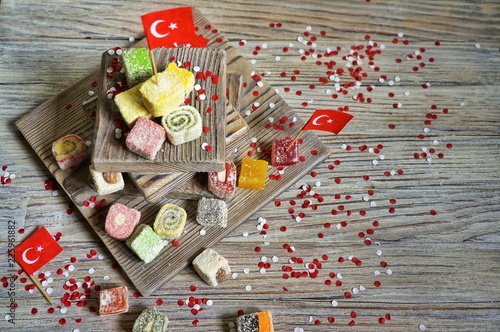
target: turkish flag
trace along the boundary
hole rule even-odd
[[[344,126],[354,117],[350,114],[345,112],[333,110],[316,110],[308,121],[302,129],[303,131],[308,130],[317,130],[328,131],[337,134],[344,128]]]
[[[192,11],[192,7],[181,7],[149,13],[141,16],[141,18],[150,51],[159,47],[177,47],[183,45],[187,47],[205,47],[208,43],[208,39],[196,34]]]
[[[28,275],[32,275],[33,274],[64,250],[61,247],[44,226],[42,226],[23,242],[14,248],[11,252],[15,259]]]

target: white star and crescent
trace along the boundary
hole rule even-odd
[[[31,260],[27,258],[27,253],[34,247],[30,247],[25,250],[24,251],[22,254],[22,258],[26,263],[31,265],[32,264],[36,263],[40,257],[39,255],[35,260]],[[43,247],[39,246],[37,248],[37,252],[41,252],[43,249]]]
[[[156,38],[163,38],[167,37],[170,33],[171,32],[163,33],[158,32],[158,25],[162,23],[165,23],[165,20],[160,19],[153,22],[150,27],[150,31],[152,35]],[[172,30],[172,31],[178,28],[177,23],[171,22],[168,27]]]
[[[318,123],[318,120],[326,117],[328,120],[325,122],[329,124],[333,123],[333,121],[328,115],[324,114],[313,119],[312,124],[316,126],[318,126],[322,125],[322,123]]]

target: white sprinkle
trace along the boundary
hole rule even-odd
[[[128,41],[129,39],[129,43],[130,41],[131,43],[135,41],[135,38],[133,37],[129,37]]]
[[[94,268],[90,268],[88,271],[89,274],[94,274],[95,271]]]
[[[194,89],[197,91],[201,89],[201,85],[199,84],[195,84]]]
[[[13,318],[9,315],[11,314],[6,314],[5,317],[6,322],[7,321],[12,319]]]
[[[410,92],[409,91],[405,91],[404,94],[405,96],[409,96],[410,94]]]
[[[392,270],[391,269],[387,269],[386,272],[387,275],[392,275]]]
[[[264,244],[266,246],[270,245],[270,242],[269,241],[265,241]]]
[[[95,202],[90,202],[89,206],[90,208],[94,208],[95,206]]]
[[[381,154],[377,157],[381,160],[384,160],[385,159],[385,155]]]
[[[197,97],[202,101],[206,100],[206,95],[205,94],[201,94]]]
[[[43,287],[49,286],[48,285],[48,281],[47,280],[43,280],[41,284]]]
[[[398,35],[399,38],[401,38],[405,35],[401,32],[399,32]]]
[[[267,261],[268,260],[266,256],[262,256],[261,258],[261,262],[262,262],[266,263]]]
[[[280,61],[281,59],[281,57],[280,56],[276,56],[275,59],[275,61]]]
[[[382,78],[380,78],[378,79],[379,83],[383,83],[386,81]]]
[[[378,160],[374,160],[376,159],[372,160],[372,164],[376,166],[377,164],[378,166]]]
[[[388,83],[389,86],[393,86],[394,85],[394,81],[393,80],[389,80]]]
[[[382,254],[382,252],[380,249],[376,251],[376,255],[379,256],[383,255]]]
[[[316,181],[315,183],[315,187],[320,187],[321,185],[321,181]]]
[[[424,324],[420,324],[418,327],[419,331],[425,331],[426,330],[426,326]]]
[[[207,303],[205,303],[209,306],[212,306],[213,304],[213,300],[209,300],[211,299],[207,300]]]
[[[69,276],[69,272],[68,271],[64,271],[63,274],[66,278],[67,277]]]
[[[310,26],[306,26],[306,31],[310,32],[312,29],[312,27]]]
[[[369,148],[368,151],[370,153],[374,153],[374,149],[373,148]]]
[[[67,312],[67,308],[65,307],[64,307],[60,309],[60,313],[65,314]]]
[[[391,176],[393,176],[397,173],[393,170],[390,171]]]
[[[424,133],[427,133],[431,130],[427,127],[426,127],[423,129]]]
[[[362,292],[363,291],[366,289],[364,286],[360,285],[359,288]]]
[[[272,258],[272,262],[277,263],[279,260],[280,259],[276,256],[273,256]]]
[[[374,273],[374,275],[380,275],[380,271],[376,270],[372,273]]]
[[[371,207],[376,207],[377,205],[378,204],[374,201],[371,201],[370,204]]]
[[[269,103],[269,107],[272,108],[276,107],[275,106],[275,103],[271,103],[273,102]]]
[[[296,222],[301,222],[301,220],[302,220],[300,216],[297,216],[295,219]]]
[[[364,195],[362,199],[364,200],[362,201],[369,201],[369,197],[370,196],[366,195],[365,196]]]
[[[294,44],[290,42],[288,45],[291,49],[292,48],[294,47]]]
[[[314,321],[314,317],[313,316],[309,316],[309,323],[310,323]]]
[[[290,246],[289,249],[293,252],[295,252],[295,247],[294,246]]]
[[[206,150],[206,148],[208,145],[209,144],[205,142],[201,144],[201,148],[204,150]]]
[[[427,152],[427,147],[423,146],[422,148],[421,146],[421,151],[426,152]]]
[[[465,106],[465,104],[466,103],[462,102],[461,101],[460,106]]]
[[[14,180],[16,177],[17,176],[13,173],[12,172],[9,176],[10,179]]]
[[[400,77],[399,76],[395,76],[394,79],[395,82],[400,82]]]
[[[427,157],[426,160],[429,164],[432,163],[432,158],[431,157]]]
[[[122,53],[122,49],[117,49],[116,52],[117,55],[122,55],[123,51]]]
[[[438,145],[439,143],[439,141],[437,140],[433,140],[432,143],[434,145]]]
[[[254,59],[252,59],[250,60],[251,64],[255,64],[256,62],[256,60]]]
[[[259,271],[260,274],[265,274],[266,273],[266,269],[265,268],[261,268]]]
[[[263,87],[264,85],[265,84],[261,81],[257,82],[257,84],[258,87]]]
[[[341,279],[344,277],[340,274],[342,273],[337,273],[336,275],[337,279]]]
[[[252,290],[252,286],[251,285],[247,285],[246,287],[245,285],[245,290],[247,291],[251,291]]]
[[[46,290],[47,295],[48,294],[52,294],[53,292],[53,288],[52,287],[48,287]]]
[[[331,303],[333,307],[337,307],[338,306],[338,302],[336,300],[332,300]]]
[[[75,268],[74,265],[72,265],[72,264],[68,266],[68,271],[70,271],[70,272],[74,271]]]
[[[105,275],[103,278],[103,280],[107,281],[111,278],[107,275]]]
[[[250,270],[249,268],[244,268],[243,272],[245,273],[243,274],[249,274]]]
[[[201,236],[207,235],[206,234],[206,230],[205,229],[201,229],[199,233]]]
[[[238,273],[234,272],[233,274],[232,272],[232,278],[235,279],[237,278]]]
[[[352,293],[354,294],[358,294],[359,293],[359,289],[355,287],[356,288],[352,288]]]
[[[340,223],[336,225],[336,228],[340,230],[341,228],[341,224]]]
[[[385,49],[385,44],[380,44],[379,48],[382,50]]]
[[[476,49],[480,49],[481,48],[481,44],[477,43],[476,42],[475,47]]]
[[[245,113],[246,116],[248,116],[252,113],[251,112],[250,110],[246,110]]]
[[[341,147],[342,150],[346,150],[347,149],[347,145],[346,144],[342,144]]]
[[[110,55],[114,55],[115,53],[116,52],[112,49],[110,49],[106,52]]]
[[[420,50],[415,50],[414,53],[416,55],[420,55]]]
[[[254,101],[253,106],[258,107],[260,106],[260,103],[259,102],[255,102]]]
[[[403,104],[399,102],[397,105],[397,108],[401,108],[403,105]]]
[[[54,191],[56,190],[52,191],[52,195],[54,196],[58,196],[59,195],[58,191]]]

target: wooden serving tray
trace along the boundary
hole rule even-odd
[[[103,53],[102,58],[101,75],[94,136],[94,146],[92,156],[92,162],[96,170],[102,172],[136,172],[156,174],[160,173],[208,171],[218,171],[224,167],[225,155],[225,116],[226,94],[226,56],[224,50],[212,48],[158,48],[153,51],[158,72],[165,70],[169,63],[174,61],[180,66],[188,64],[188,69],[196,76],[197,72],[193,72],[193,68],[199,67],[199,73],[211,72],[213,76],[219,76],[218,84],[213,83],[210,77],[206,79],[195,79],[195,84],[199,84],[205,92],[206,99],[200,99],[196,90],[192,91],[189,97],[191,106],[195,107],[200,113],[202,120],[202,125],[211,129],[197,139],[183,144],[173,145],[167,139],[162,148],[157,154],[154,160],[149,160],[123,148],[125,135],[120,139],[115,138],[116,119],[120,114],[113,100],[107,97],[110,88],[115,86],[117,79],[121,82],[120,73],[116,73],[113,77],[107,76],[107,69],[111,68],[113,59],[122,58],[117,55],[110,55],[107,51]],[[203,142],[211,147],[210,151],[202,148]]]
[[[156,174],[147,174],[129,173],[130,178],[148,201],[152,202],[157,201],[163,198],[167,195],[171,198],[181,198],[190,197],[191,199],[203,197],[207,197],[208,190],[199,184],[194,178],[196,174],[195,172],[176,172],[178,173]],[[226,125],[226,142],[228,154],[231,154],[233,149],[237,149],[239,140],[248,132],[248,126],[246,122],[240,115],[240,101],[242,85],[242,76],[238,74],[227,74],[227,81]],[[185,196],[188,191],[190,196]]]
[[[126,189],[120,192],[97,198],[97,202],[106,198],[106,205],[100,209],[85,207],[85,201],[96,194],[85,177],[87,164],[74,173],[60,170],[51,152],[52,142],[64,135],[71,133],[78,134],[85,140],[92,140],[94,125],[84,106],[89,98],[88,92],[100,75],[100,71],[96,70],[58,95],[52,98],[18,120],[15,124],[33,149],[47,167],[106,246],[140,293],[146,296],[165,284],[192,261],[201,251],[215,244],[290,186],[294,184],[330,155],[327,147],[310,131],[304,132],[301,137],[303,142],[300,146],[300,154],[305,157],[305,161],[285,168],[280,180],[267,179],[265,189],[259,191],[237,188],[234,197],[228,203],[228,226],[224,229],[205,228],[206,234],[202,236],[199,232],[204,228],[195,222],[197,201],[174,199],[165,199],[156,203],[147,202],[128,178]],[[255,70],[249,62],[240,55],[221,33],[216,31],[210,23],[197,9],[193,9],[195,23],[200,33],[209,40],[209,47],[225,49],[229,71],[241,73],[246,84],[242,92],[242,115],[250,127],[248,136],[255,139],[258,145],[270,148],[271,144],[274,139],[297,135],[304,123],[299,117],[293,126],[285,125],[283,130],[268,129],[269,118],[280,119],[286,116],[290,119],[297,117],[295,113],[264,79],[260,80],[263,84],[258,84],[254,74]],[[167,245],[151,263],[145,264],[133,254],[125,244],[108,236],[104,230],[104,219],[108,206],[116,201],[141,211],[141,222],[151,225],[162,204],[169,202],[184,207],[188,216],[184,233],[179,239],[179,247]],[[242,158],[248,156],[249,151],[253,152],[252,158],[269,160],[269,155],[251,147],[249,140],[247,147],[234,154],[234,161],[239,167]],[[278,174],[277,169],[269,167],[267,175]],[[143,40],[136,45],[145,46],[147,41]],[[251,115],[245,116],[247,110],[251,111]],[[258,91],[258,97],[254,95],[253,91]],[[69,104],[74,105],[67,110]]]

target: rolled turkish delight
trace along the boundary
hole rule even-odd
[[[136,229],[134,232],[126,241],[127,246],[145,263],[151,262],[160,252],[165,246],[165,241],[158,235],[154,231],[149,225],[141,224]]]
[[[242,188],[252,189],[256,190],[260,190],[264,189],[267,174],[268,162],[263,160],[255,160],[251,158],[245,157],[242,160],[241,168],[238,180],[238,186]]]
[[[166,70],[153,76],[144,82],[140,89],[143,99],[144,104],[148,110],[152,113],[154,117],[159,117],[167,114],[183,104],[187,96],[194,88],[195,79],[193,74],[186,69],[177,67],[175,63],[170,62]]]
[[[58,165],[61,170],[67,170],[71,168],[75,168],[79,166],[88,156],[88,151],[87,146],[83,140],[79,136],[75,134],[70,134],[59,139],[52,144],[52,153]]]
[[[166,203],[168,204],[163,205],[156,217],[153,227],[155,232],[163,239],[168,240],[172,240],[180,237],[184,229],[186,221],[186,211],[182,208],[174,204]]]
[[[177,145],[194,140],[200,137],[202,133],[202,120],[198,110],[191,106],[186,105],[184,106],[180,106],[163,116],[161,122],[167,133],[167,137],[172,144]]]
[[[208,190],[216,196],[222,199],[227,199],[232,197],[235,191],[236,182],[237,176],[237,171],[236,166],[232,160],[226,160],[225,165],[225,169],[221,171],[217,172],[208,172]]]
[[[133,327],[132,332],[166,332],[167,327],[169,321],[167,316],[161,313],[154,307],[149,307],[143,310],[143,311],[135,321]]]
[[[130,208],[120,203],[114,203],[109,209],[106,217],[105,224],[105,230],[107,234],[114,238],[118,240],[126,240],[133,232],[135,228],[139,223],[141,215],[141,212],[135,209]]]
[[[137,154],[148,159],[153,160],[165,141],[166,135],[164,128],[155,122],[144,117],[139,117],[127,137],[125,142],[128,149]]]
[[[152,114],[145,108],[142,102],[142,96],[139,89],[142,85],[142,83],[135,86],[116,95],[114,99],[116,105],[121,115],[128,127],[133,127],[134,123],[139,117],[152,118]]]
[[[92,164],[89,168],[90,174],[94,185],[99,195],[105,195],[113,193],[122,190],[124,187],[124,182],[122,174],[118,172],[100,172],[96,171]]]
[[[128,300],[128,290],[126,286],[121,286],[119,287],[102,290],[100,291],[99,316],[104,316],[115,315],[128,312],[129,307]]]
[[[239,316],[237,320],[237,332],[274,332],[272,320],[272,315],[270,311],[265,311],[263,312],[253,313]]]
[[[292,145],[292,140],[288,139],[277,139],[272,142],[271,161],[271,165],[274,167],[285,166],[289,166],[297,164],[299,160],[299,152],[298,143],[297,139]]]
[[[148,51],[146,48],[131,48],[124,50],[122,55],[123,65],[125,70],[125,74],[127,81],[128,86],[132,87],[150,78],[153,74],[153,70]]]
[[[221,228],[225,228],[227,225],[228,214],[226,202],[224,200],[215,198],[208,198],[202,197],[198,202],[197,212],[196,219],[199,224],[208,227]]]
[[[227,277],[230,273],[230,268],[227,260],[222,256],[212,249],[208,248],[201,253],[194,259],[192,263],[194,268],[202,279],[207,283],[212,286],[216,287],[220,283],[226,280]]]

